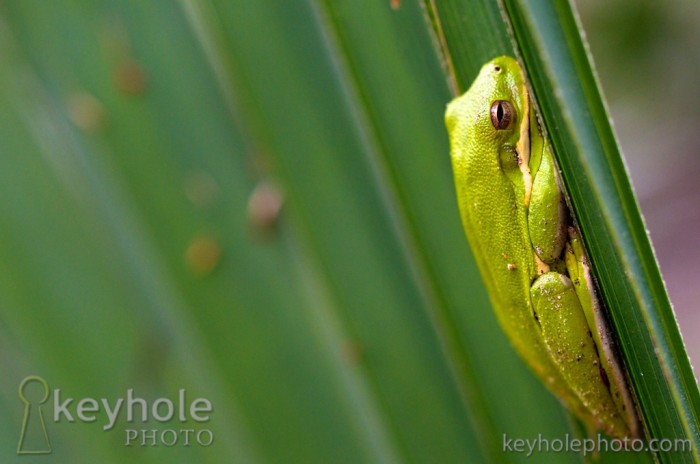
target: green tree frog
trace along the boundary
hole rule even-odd
[[[484,65],[470,89],[448,105],[445,118],[451,146],[451,153],[457,196],[464,228],[500,324],[517,351],[547,386],[586,426],[591,434],[600,429],[613,437],[638,437],[639,427],[634,405],[597,295],[584,248],[571,220],[550,145],[542,134],[520,66],[513,57],[498,57]]]

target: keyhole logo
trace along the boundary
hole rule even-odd
[[[114,398],[74,397],[57,388],[50,390],[48,382],[40,376],[32,375],[20,380],[18,395],[23,407],[23,416],[16,455],[41,455],[52,454],[53,448],[47,431],[59,425],[69,426],[76,423],[94,423],[100,420],[96,425],[105,431],[119,430],[123,423],[124,447],[172,447],[176,446],[187,447],[195,445],[203,447],[211,446],[214,441],[214,432],[206,426],[213,411],[212,401],[203,397],[191,397],[185,388],[178,389],[176,397],[162,397],[147,399],[135,394],[133,388],[128,388],[122,397]],[[158,427],[150,426],[150,422],[170,425]]]
[[[18,392],[20,400],[24,403],[24,411],[21,431],[17,449],[17,455],[32,454],[50,454],[52,450],[46,427],[42,405],[48,400],[50,392],[47,381],[41,377],[37,376],[28,376],[22,380],[19,386]]]

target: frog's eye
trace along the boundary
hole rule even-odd
[[[503,100],[498,100],[492,103],[490,114],[491,120],[493,127],[497,130],[506,130],[510,128],[515,119],[516,114],[513,106],[511,102]]]

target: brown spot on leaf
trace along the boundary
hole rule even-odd
[[[341,356],[347,363],[351,365],[355,365],[361,362],[364,356],[364,352],[362,348],[358,343],[351,341],[347,341],[342,344],[341,349]]]
[[[145,71],[139,63],[132,59],[127,58],[119,62],[115,70],[113,76],[116,88],[123,93],[132,96],[138,96],[142,94],[146,88],[147,78]]]
[[[261,232],[271,232],[275,228],[283,203],[283,197],[280,191],[275,184],[269,181],[261,181],[255,188],[251,194],[248,201],[248,215],[249,221],[254,230]]]
[[[195,275],[202,277],[210,274],[216,267],[220,261],[222,254],[222,249],[218,240],[209,234],[200,234],[191,241],[186,251],[185,258],[190,271]]]
[[[99,100],[89,93],[81,91],[70,96],[66,103],[68,114],[72,122],[79,128],[86,131],[96,131],[102,128],[105,122],[105,110]]]
[[[219,186],[216,180],[208,173],[201,171],[196,171],[191,173],[186,177],[184,187],[187,198],[196,206],[202,208],[206,208],[212,206],[217,200],[219,193]]]

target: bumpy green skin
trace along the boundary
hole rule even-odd
[[[499,57],[486,64],[469,90],[449,104],[446,115],[458,201],[465,231],[475,256],[500,324],[519,353],[544,382],[591,431],[602,430],[615,437],[637,436],[637,417],[620,368],[615,358],[608,330],[592,285],[584,250],[573,228],[567,229],[568,214],[549,145],[540,132],[519,65],[511,57]],[[509,127],[496,129],[491,118],[491,108],[495,101],[509,101],[515,111]]]

